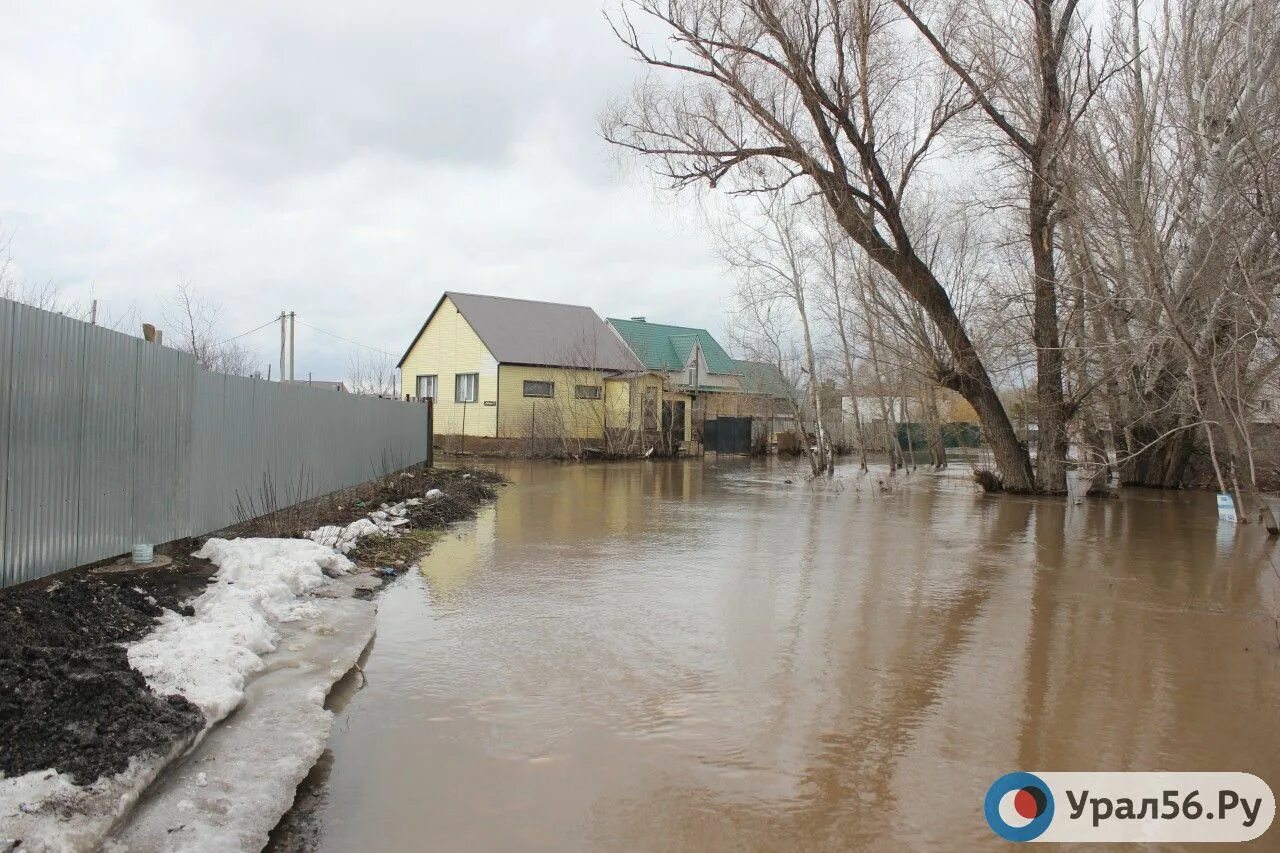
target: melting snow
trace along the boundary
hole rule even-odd
[[[211,725],[225,716],[241,702],[246,677],[261,668],[261,655],[275,649],[279,636],[271,622],[286,622],[316,614],[316,604],[298,598],[325,583],[325,573],[344,573],[353,567],[349,560],[330,549],[308,540],[251,538],[230,540],[212,538],[194,556],[208,559],[220,568],[212,585],[192,603],[196,614],[188,619],[167,610],[154,632],[128,648],[129,661],[159,694],[180,693],[202,709]]]
[[[324,526],[304,534],[312,541],[325,547],[332,548],[345,555],[355,547],[359,538],[368,535],[378,533],[393,537],[398,536],[398,528],[410,522],[407,517],[408,507],[422,504],[422,499],[415,498],[394,504],[382,504],[379,509],[369,513],[366,518],[359,519],[343,527],[332,525]],[[433,498],[443,494],[437,489],[432,489],[427,494],[427,498]]]
[[[185,618],[166,610],[153,632],[128,648],[129,661],[159,694],[180,693],[200,707],[207,717],[206,732],[242,702],[247,678],[264,668],[262,657],[280,646],[280,630],[287,630],[301,649],[310,635],[326,643],[352,644],[344,653],[354,660],[372,632],[372,605],[351,599],[309,600],[302,597],[325,584],[327,576],[346,574],[354,565],[344,556],[313,541],[294,539],[210,539],[195,556],[207,558],[220,568],[210,586],[193,602],[194,616]],[[62,851],[97,849],[110,827],[132,808],[141,793],[165,767],[203,735],[175,742],[167,753],[136,756],[126,771],[82,787],[74,785],[69,776],[46,770],[0,780],[0,849],[6,837],[23,838],[23,849]],[[327,738],[328,714],[323,709],[325,688],[342,673],[325,671],[310,686],[318,688],[307,721],[280,743],[303,738],[308,750],[290,741],[302,769],[272,779],[285,801]],[[348,613],[367,619],[368,628],[336,635],[330,622]],[[323,643],[327,662],[351,664]],[[267,720],[262,737],[270,743],[272,725]],[[259,757],[271,751],[259,746]]]

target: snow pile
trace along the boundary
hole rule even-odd
[[[261,655],[276,648],[278,635],[271,622],[287,622],[317,614],[316,605],[298,598],[323,584],[326,573],[344,573],[353,567],[349,560],[326,547],[308,540],[251,538],[232,540],[212,538],[194,556],[208,559],[220,568],[213,583],[193,604],[195,615],[187,619],[167,610],[152,633],[128,649],[129,663],[146,677],[158,694],[180,693],[202,709],[211,724],[225,716],[241,702],[246,677],[262,668]]]
[[[364,536],[377,533],[393,537],[398,536],[398,528],[410,522],[407,516],[409,507],[420,505],[423,499],[414,498],[394,504],[382,504],[378,510],[368,513],[366,518],[359,519],[343,527],[332,525],[324,526],[305,534],[309,540],[327,548],[331,548],[345,555],[355,548],[358,539]],[[427,494],[427,498],[431,499],[442,494],[438,489],[432,489]]]
[[[280,625],[278,649],[264,658],[264,670],[247,683],[243,706],[236,711],[234,725],[215,727],[189,759],[171,770],[112,839],[116,849],[150,853],[261,850],[267,845],[270,831],[293,803],[298,786],[324,751],[333,717],[324,705],[332,685],[353,667],[374,633],[375,611],[374,603],[353,598],[316,598],[321,615]]]

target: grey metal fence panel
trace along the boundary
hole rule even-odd
[[[224,442],[220,427],[221,414],[224,406],[225,388],[225,377],[197,370],[194,379],[195,390],[192,411],[192,460],[191,481],[201,487],[191,489],[189,506],[193,527],[198,527],[205,519],[213,517],[213,508],[222,492],[225,477]],[[223,526],[215,523],[210,529]]]
[[[6,501],[4,574],[12,578],[46,574],[76,561],[77,495],[81,385],[84,337],[81,323],[20,304],[15,309],[10,372],[9,446],[5,488],[10,494]]]
[[[17,581],[16,575],[11,578],[8,561],[5,557],[7,550],[7,491],[5,484],[9,481],[10,423],[12,411],[10,407],[16,304],[0,299],[0,587]]]
[[[206,372],[191,356],[112,331],[0,299],[0,585],[6,586],[126,552],[135,541],[156,543],[213,532],[251,515],[337,490],[427,459],[430,443],[426,406]]]
[[[79,509],[77,563],[93,562],[103,554],[122,553],[134,542],[133,519],[134,482],[132,472],[135,445],[138,348],[143,342],[119,333],[98,330],[85,335],[83,380],[79,382],[82,395],[78,497]]]
[[[136,407],[137,425],[135,432],[134,499],[135,534],[140,542],[156,543],[178,538],[181,527],[177,505],[177,480],[180,456],[189,452],[189,426],[184,430],[178,422],[178,375],[181,358],[191,358],[172,349],[145,344],[138,347],[139,382]]]
[[[174,433],[177,452],[174,473],[174,490],[172,514],[173,532],[167,539],[193,536],[192,519],[193,470],[195,466],[194,449],[194,408],[197,374],[208,372],[201,369],[194,358],[182,354],[175,364],[176,392],[174,398]]]

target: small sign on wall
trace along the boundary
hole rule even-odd
[[[1234,523],[1238,522],[1234,501],[1230,494],[1219,493],[1217,496],[1217,507],[1219,520]]]
[[[486,406],[496,406],[497,402],[496,401],[488,400],[489,401],[484,401],[483,405]]]

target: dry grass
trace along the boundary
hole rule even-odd
[[[344,525],[363,517],[384,503],[393,504],[412,498],[422,498],[429,489],[440,489],[444,496],[409,509],[410,529],[431,529],[472,517],[479,506],[495,499],[502,479],[492,471],[471,468],[442,469],[415,467],[385,475],[350,488],[290,505],[286,502],[295,497],[305,485],[305,477],[283,489],[265,480],[260,494],[252,500],[245,499],[236,513],[241,521],[217,535],[231,538],[255,536],[282,538],[301,538],[308,531],[327,525]],[[250,514],[265,509],[264,513],[254,516]]]
[[[425,554],[439,538],[442,534],[437,530],[427,530],[411,529],[395,537],[378,534],[361,537],[355,549],[347,556],[359,564],[377,567],[388,567],[399,568]]]

